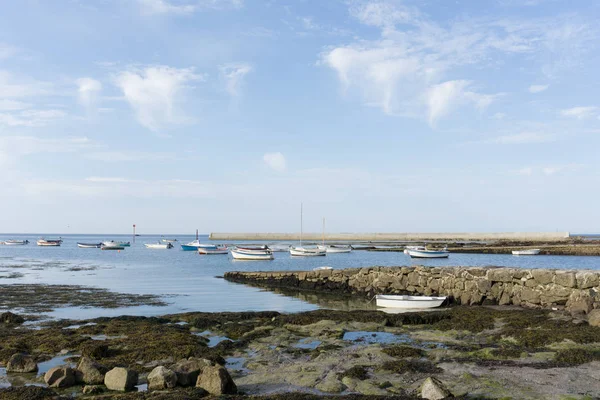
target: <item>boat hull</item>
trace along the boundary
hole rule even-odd
[[[207,248],[209,247],[199,247],[198,250],[198,254],[203,255],[217,255],[228,254],[229,250],[225,247]]]
[[[412,296],[392,295],[376,295],[376,303],[377,307],[407,309],[422,309],[433,308],[441,306],[447,297]]]
[[[126,248],[123,246],[103,246],[102,245],[101,250],[123,250]]]
[[[445,251],[420,250],[408,250],[408,255],[412,258],[448,258],[449,256],[449,252]]]
[[[22,241],[20,240],[10,240],[3,242],[4,245],[11,246],[26,245],[30,242],[27,240]]]
[[[166,243],[164,244],[145,244],[145,247],[151,249],[169,249],[173,247],[171,243]]]
[[[200,247],[196,245],[182,244],[181,247],[183,251],[195,251]]]
[[[520,255],[537,255],[539,254],[541,250],[539,249],[530,249],[528,250],[520,250],[512,251],[512,254],[515,255],[519,256]]]
[[[248,251],[236,250],[232,249],[231,254],[234,259],[241,260],[273,260],[274,258],[273,254],[269,251]]]
[[[77,243],[78,248],[99,248],[103,245],[101,243],[93,244],[95,243]]]
[[[37,246],[50,247],[58,247],[61,245],[62,241],[63,240],[43,240],[43,239],[37,241]]]
[[[325,249],[317,248],[310,248],[294,247],[290,247],[289,251],[291,256],[305,257],[324,256],[327,254]]]
[[[331,246],[326,248],[326,253],[330,254],[343,253],[348,253],[352,252],[352,247],[331,247]]]

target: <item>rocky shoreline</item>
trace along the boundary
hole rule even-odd
[[[334,395],[338,398],[393,398],[404,399],[431,398],[428,390],[459,398],[535,398],[539,399],[590,398],[600,396],[600,330],[596,322],[563,312],[507,307],[474,306],[407,314],[388,314],[378,311],[344,311],[322,310],[292,314],[272,312],[218,313],[184,313],[155,318],[135,317],[101,318],[83,321],[48,321],[36,326],[25,325],[19,316],[4,313],[0,321],[0,363],[8,372],[0,376],[0,386],[13,386],[0,390],[1,399],[76,397],[96,399],[190,399],[219,396],[223,398],[252,398],[258,396],[275,399],[310,398]],[[12,372],[15,363],[33,370],[38,366],[38,372]],[[26,384],[43,385],[47,388],[32,388]]]

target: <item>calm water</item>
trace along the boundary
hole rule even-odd
[[[165,307],[131,307],[123,309],[65,308],[55,310],[49,316],[64,318],[87,318],[127,314],[136,315],[156,315],[189,311],[225,311],[274,310],[286,312],[306,311],[318,308],[317,304],[306,301],[306,297],[291,297],[225,281],[214,277],[232,270],[247,271],[270,270],[308,270],[322,266],[330,266],[336,269],[377,265],[384,266],[417,265],[448,266],[509,266],[531,268],[600,269],[600,257],[551,256],[517,257],[509,255],[451,254],[449,259],[425,260],[413,260],[402,253],[357,251],[349,254],[332,254],[325,257],[307,258],[291,258],[288,253],[275,253],[274,261],[235,261],[228,255],[201,256],[193,252],[182,252],[178,244],[192,241],[194,236],[172,236],[179,240],[173,250],[154,250],[145,248],[143,243],[155,243],[161,236],[144,236],[136,238],[136,243],[120,252],[77,248],[76,242],[98,242],[111,239],[131,241],[131,236],[105,236],[91,235],[63,236],[64,243],[59,247],[39,247],[34,244],[40,235],[3,235],[0,239],[29,239],[31,243],[26,246],[0,246],[0,284],[26,283],[67,284],[91,286],[106,288],[116,292],[165,295],[169,305]],[[22,277],[6,279],[10,273],[20,273]],[[68,270],[73,267],[89,267],[78,271]],[[208,243],[207,236],[200,240]]]

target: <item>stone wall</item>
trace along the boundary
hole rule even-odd
[[[422,241],[489,241],[500,240],[550,242],[563,241],[569,238],[569,232],[499,232],[490,233],[468,232],[461,233],[328,233],[324,235],[325,240],[332,241],[354,242],[358,241],[377,242]],[[275,240],[290,241],[295,241],[300,240],[300,233],[210,233],[210,239],[220,241],[248,240],[257,241],[271,241]],[[323,233],[303,233],[303,239],[309,241],[322,241]]]
[[[566,309],[570,311],[587,313],[595,308],[600,308],[600,271],[586,271],[485,267],[417,267],[373,267],[338,270],[259,272],[226,272],[224,278],[230,281],[270,287],[282,287],[292,289],[322,291],[368,296],[376,294],[412,294],[449,296],[452,303],[469,305],[482,304],[517,305],[529,307]]]

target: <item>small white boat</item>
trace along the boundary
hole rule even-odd
[[[377,307],[411,309],[422,309],[438,307],[446,300],[446,297],[415,296],[405,295],[376,295],[376,303]]]
[[[268,247],[264,246],[264,249],[256,248],[248,248],[236,247],[231,249],[231,254],[234,259],[243,260],[273,260],[274,258],[273,253]]]
[[[62,241],[62,239],[49,240],[43,239],[41,239],[36,242],[38,246],[55,247],[57,247],[61,245]]]
[[[178,241],[178,239],[173,239],[166,238],[162,239],[162,242],[169,243],[173,243]]]
[[[29,244],[29,241],[27,240],[7,240],[3,242],[0,243],[9,246],[21,245],[25,245]]]
[[[104,242],[101,246],[101,250],[124,250],[125,248],[125,247],[118,244],[115,243],[117,242],[113,242],[113,244],[106,244],[111,242]]]
[[[404,251],[404,253],[408,255],[410,250],[426,250],[426,247],[424,246],[405,246]]]
[[[130,242],[123,242],[111,240],[112,241],[108,241],[102,242],[103,247],[104,246],[111,247],[130,247]]]
[[[529,249],[525,250],[516,250],[512,251],[512,255],[537,255],[539,254],[541,250],[539,249]]]
[[[160,243],[149,244],[145,244],[146,249],[147,248],[154,249],[169,249],[173,248],[173,244],[169,242],[165,243],[162,243],[158,242]]]
[[[330,246],[326,246],[326,253],[348,253],[352,252],[353,249],[351,245],[328,245]]]
[[[101,248],[102,244],[103,243],[82,243],[78,242],[77,245],[80,248]]]
[[[449,256],[449,250],[448,252],[445,248],[441,250],[408,250],[408,255],[412,258],[448,258]]]
[[[313,268],[313,271],[330,270],[334,269],[330,266],[323,266],[319,267]]]
[[[326,256],[327,253],[325,248],[320,247],[291,246],[289,250],[291,256]]]
[[[228,254],[229,250],[226,246],[210,245],[204,245],[200,247],[198,247],[198,254],[203,255]]]

